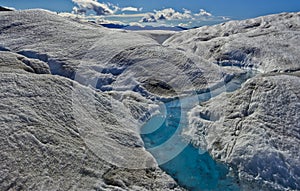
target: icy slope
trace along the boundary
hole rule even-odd
[[[133,42],[135,45],[153,43],[155,42],[150,38],[135,37],[132,35],[128,35],[125,33],[117,32],[95,25],[68,20],[53,13],[41,10],[30,10],[26,11],[17,11],[13,13],[1,13],[0,21],[1,31],[1,46],[8,48],[16,52],[20,52],[28,57],[33,57],[48,62],[51,67],[52,65],[52,73],[72,77],[74,74],[75,66],[79,65],[81,60],[93,45],[98,42],[101,52],[96,52],[99,56],[99,63],[103,63],[111,58],[115,54],[124,49],[131,47]],[[127,39],[125,41],[121,39]]]
[[[257,77],[248,81],[242,88],[235,93],[220,96],[194,108],[190,114],[190,124],[194,134],[192,137],[194,144],[202,147],[206,147],[215,158],[230,164],[234,167],[242,180],[246,180],[251,182],[258,181],[262,188],[283,190],[300,190],[300,168],[300,151],[299,147],[300,141],[300,122],[299,118],[300,110],[300,81],[299,74],[283,75]]]
[[[300,122],[299,118],[300,108],[299,92],[300,82],[299,74],[300,66],[300,13],[284,13],[282,14],[266,16],[243,21],[234,21],[214,26],[203,27],[178,33],[166,40],[163,45],[171,48],[175,48],[195,57],[205,58],[211,63],[227,68],[251,68],[265,74],[250,79],[242,88],[233,94],[222,94],[206,103],[201,103],[189,112],[190,126],[184,134],[189,136],[193,141],[194,145],[208,150],[215,159],[226,162],[231,165],[239,176],[242,182],[256,190],[300,190],[300,184],[299,167],[300,163],[299,146]]]
[[[90,23],[86,23],[61,17],[52,13],[40,10],[30,10],[26,11],[18,11],[11,13],[0,13],[0,29],[1,31],[0,40],[2,48],[14,52],[46,62],[50,67],[51,73],[67,77],[86,85],[91,85],[96,88],[107,91],[113,89],[132,90],[145,93],[147,95],[152,94],[165,97],[188,94],[192,91],[205,88],[209,85],[217,83],[227,78],[232,78],[234,73],[242,73],[244,71],[224,69],[216,65],[212,65],[202,58],[190,56],[182,51],[172,48],[168,48],[161,46],[162,41],[169,37],[170,33],[163,32],[161,35],[153,33],[140,33],[127,31],[111,30]]]
[[[85,87],[65,78],[48,74],[37,74],[33,71],[44,64],[40,61],[28,59],[23,56],[6,52],[0,52],[0,106],[1,110],[0,117],[0,145],[1,149],[0,156],[0,190],[117,190],[162,190],[175,189],[176,184],[172,179],[157,168],[154,159],[145,150],[135,126],[135,120],[128,115],[130,106],[138,108],[143,102],[137,104],[132,100],[127,102],[127,107],[110,96],[102,93],[96,93]],[[118,112],[111,112],[112,105],[118,108]],[[90,98],[94,93],[95,98],[91,105]],[[31,66],[26,65],[30,60]],[[144,169],[150,165],[151,169]]]
[[[208,60],[222,66],[252,67],[257,69],[262,72],[268,72],[291,71],[300,69],[300,65],[299,61],[300,57],[299,51],[300,43],[300,13],[282,13],[284,14],[266,16],[248,20],[240,21],[232,21],[214,26],[209,26],[178,33],[167,40],[164,45],[181,49],[187,52]]]

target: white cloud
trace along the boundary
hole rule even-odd
[[[110,8],[109,5],[102,3],[100,3],[96,0],[72,0],[74,3],[78,5],[78,7],[74,7],[73,10],[74,13],[77,14],[83,14],[90,10],[94,11],[97,15],[106,15],[113,14],[115,11]]]
[[[184,14],[189,15],[187,14],[191,15],[192,13],[192,11],[187,9],[183,8],[184,12]]]
[[[211,17],[212,15],[212,14],[208,12],[203,9],[200,9],[200,12],[194,15],[198,17],[201,16]]]
[[[226,21],[231,19],[228,17],[222,16],[221,18]]]
[[[179,26],[188,28],[190,27],[194,27],[223,22],[231,19],[223,16],[215,16],[208,12],[203,9],[200,9],[199,13],[194,13],[187,9],[182,9],[182,11],[177,11],[172,8],[168,8],[161,10],[155,10],[152,12],[141,12],[143,8],[138,8],[130,6],[126,7],[119,7],[113,4],[108,2],[104,4],[100,3],[96,0],[71,0],[78,5],[73,10],[74,15],[62,14],[62,16],[73,17],[80,19],[94,22],[100,24],[114,24],[118,25],[143,26],[160,26],[164,25],[169,26]],[[91,10],[96,12],[97,15],[89,14]],[[99,8],[100,11],[97,12],[95,7]]]
[[[99,18],[94,21],[98,24],[105,24],[120,25],[124,25],[125,27],[126,24],[120,21],[107,20],[103,18]]]
[[[125,8],[121,8],[122,13],[123,12],[128,11],[133,12],[137,12],[142,10],[142,8],[130,7],[123,7]]]
[[[141,22],[157,22],[157,19],[153,13],[149,13],[143,17],[140,21]]]
[[[176,20],[182,19],[186,19],[191,18],[191,11],[184,9],[184,13],[177,12],[173,9],[172,8],[168,8],[166,9],[165,9],[158,11],[155,10],[156,15],[155,13],[157,19],[160,20],[160,19],[173,20],[178,19]]]
[[[80,14],[81,15],[86,13],[88,11],[86,9],[75,7],[73,7],[73,9],[72,13],[76,14]]]
[[[114,11],[121,9],[116,5],[113,4],[109,2],[107,2],[105,3],[109,6],[107,7],[112,7],[110,8],[114,9]],[[95,0],[95,1],[96,1],[97,0]]]
[[[175,11],[175,10],[171,8],[166,8],[168,9],[158,10],[154,10],[155,13],[149,13],[144,17],[142,18],[140,22],[156,22],[159,20],[177,20],[186,19],[190,19],[192,18],[191,11],[186,9],[182,9],[185,11],[183,13]]]
[[[179,23],[178,26],[183,27],[189,27],[192,23],[192,21],[187,22],[189,23]]]
[[[123,12],[137,12],[142,11],[143,8],[138,8],[130,6],[128,7],[124,7],[122,8],[115,5],[109,2],[105,3],[99,3],[98,0],[72,0],[77,6],[73,8],[73,13],[76,14],[85,14],[89,11],[91,10],[95,12],[97,16],[98,15],[112,15],[120,11]]]

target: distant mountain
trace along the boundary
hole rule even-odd
[[[178,26],[143,26],[145,27],[139,26],[134,26],[128,25],[116,24],[111,23],[107,24],[99,24],[107,28],[117,29],[134,30],[162,30],[175,31],[179,31],[188,30],[188,28],[186,28]]]

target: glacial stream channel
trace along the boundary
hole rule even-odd
[[[195,147],[187,140],[182,136],[182,132],[188,126],[187,115],[191,108],[200,103],[208,100],[216,96],[225,91],[230,92],[237,90],[245,80],[253,76],[252,71],[251,74],[247,73],[244,77],[232,80],[223,86],[215,89],[213,93],[209,92],[200,93],[194,96],[177,99],[169,102],[164,103],[159,114],[153,115],[151,119],[141,128],[141,136],[144,142],[145,147],[154,157],[162,170],[174,178],[180,186],[192,191],[220,191],[233,191],[240,190],[237,178],[232,175],[227,165],[216,161],[211,157],[207,151]]]

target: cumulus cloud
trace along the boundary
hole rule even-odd
[[[192,27],[203,26],[203,25],[219,23],[225,21],[230,20],[230,18],[222,16],[217,16],[213,15],[209,12],[201,8],[197,14],[187,9],[182,9],[182,11],[177,11],[172,8],[168,8],[160,10],[153,10],[153,12],[143,13],[141,8],[137,8],[132,6],[124,7],[120,7],[108,2],[104,3],[100,3],[96,0],[71,0],[78,5],[73,9],[73,13],[72,17],[83,19],[95,22],[99,24],[110,24],[136,26],[146,26],[144,25],[159,26],[163,25],[166,26],[179,26],[187,28]],[[92,11],[96,12],[96,15],[88,14]],[[70,14],[62,14],[60,15],[70,17]],[[106,20],[98,20],[101,19],[108,19]]]
[[[178,19],[176,20],[182,19],[186,19],[191,18],[191,11],[184,9],[184,12],[183,13],[177,12],[173,9],[172,8],[169,8],[165,9],[158,11],[155,10],[156,19],[157,17],[159,21],[161,18],[162,20],[166,19],[167,20],[173,20]]]
[[[149,13],[143,17],[140,21],[141,22],[157,22],[157,19],[154,14],[150,13]]]
[[[191,11],[186,9],[184,9],[183,13],[175,11],[175,10],[171,8],[166,8],[168,9],[158,10],[154,10],[155,13],[149,13],[140,20],[140,22],[156,22],[159,20],[175,20],[188,19],[192,18]]]
[[[110,8],[109,5],[102,3],[100,3],[96,0],[71,0],[79,7],[74,7],[73,9],[73,13],[78,14],[84,14],[88,11],[90,10],[94,11],[97,15],[107,15],[112,14],[116,11]]]
[[[200,12],[194,15],[197,16],[199,16],[197,17],[202,16],[211,17],[212,15],[212,14],[203,9],[200,9]]]

